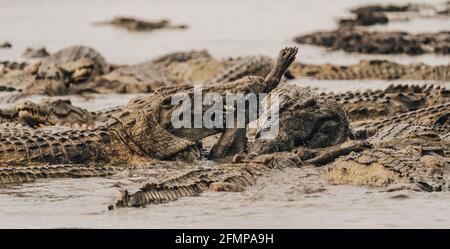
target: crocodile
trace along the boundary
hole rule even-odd
[[[186,196],[194,196],[207,191],[242,191],[257,183],[257,178],[271,172],[289,167],[301,167],[304,160],[319,165],[351,152],[363,150],[368,146],[365,142],[353,141],[345,143],[350,135],[350,128],[344,110],[334,101],[320,98],[309,89],[288,84],[282,84],[269,93],[263,102],[263,115],[255,121],[258,125],[253,138],[246,141],[245,135],[238,137],[241,141],[247,142],[247,146],[238,154],[234,155],[232,162],[220,161],[213,167],[205,167],[195,168],[181,175],[160,181],[151,181],[132,194],[128,191],[113,205],[109,206],[109,209],[125,207],[145,207],[146,205],[162,203],[173,201]],[[270,139],[261,137],[261,133],[274,119],[268,117],[272,114],[271,108],[279,107],[280,124],[278,136]],[[221,146],[222,151],[231,148],[226,146]],[[241,143],[231,139],[230,143]],[[211,153],[216,154],[213,147]],[[251,132],[249,127],[249,137]]]
[[[347,184],[385,187],[391,185],[398,185],[392,190],[407,188],[423,191],[439,191],[450,190],[449,182],[450,178],[450,124],[450,102],[428,107],[386,118],[370,121],[356,129],[353,133],[357,139],[363,139],[370,144],[370,148],[349,154],[338,159],[330,164],[327,169],[326,178],[331,184]]]
[[[450,102],[436,105],[429,107],[423,108],[416,110],[400,114],[390,117],[360,122],[357,129],[354,131],[359,134],[357,136],[362,138],[366,138],[370,137],[382,129],[387,127],[393,125],[401,123],[406,123],[424,126],[447,126],[450,122]]]
[[[0,143],[1,147],[0,164],[7,166],[29,166],[45,164],[51,165],[62,164],[100,164],[117,165],[142,161],[148,158],[169,159],[175,155],[196,146],[196,142],[204,137],[222,132],[226,133],[225,129],[207,128],[198,129],[188,128],[177,129],[171,126],[171,114],[178,108],[167,103],[173,95],[165,95],[160,92],[151,96],[136,98],[130,101],[126,107],[119,111],[114,113],[108,118],[91,129],[83,130],[68,129],[61,131],[44,131],[3,127],[0,131]],[[205,92],[212,92],[224,95],[229,92],[242,93],[254,93],[269,92],[277,86],[288,67],[295,59],[297,48],[286,48],[280,51],[277,62],[269,75],[265,78],[250,76],[231,82],[208,86]],[[192,89],[185,92],[192,94]]]
[[[302,77],[306,77],[321,80],[354,80],[367,79],[396,80],[423,80],[442,81],[446,82],[450,80],[450,65],[439,65],[433,66],[422,63],[405,65],[386,60],[363,60],[358,63],[346,66],[341,65],[325,64],[316,65],[312,64],[294,63],[290,71],[297,78]]]
[[[251,56],[234,58],[220,59],[213,58],[210,54],[203,50],[199,51],[176,52],[162,56],[151,61],[129,66],[122,66],[105,75],[101,76],[90,88],[98,92],[104,93],[115,89],[114,92],[139,93],[143,93],[152,92],[159,87],[168,86],[174,86],[187,83],[194,84],[210,85],[224,82],[228,82],[242,78],[243,76],[250,75],[265,77],[273,67],[274,63],[272,59],[266,56]]]
[[[197,52],[187,61],[185,53],[178,52],[160,57],[155,60],[154,63],[165,66],[176,79],[180,82],[189,82],[206,85],[232,81],[247,75],[251,75],[265,77],[273,67],[274,63],[273,59],[269,57],[260,55],[258,56],[233,57],[222,59],[218,59],[214,58],[205,51],[193,51]]]
[[[40,58],[46,57],[50,55],[50,54],[46,49],[45,47],[33,48],[28,47],[23,53],[22,56],[29,59]]]
[[[450,142],[448,134],[450,130],[448,127],[442,130],[437,129],[432,126],[418,126],[413,124],[403,123],[397,123],[387,127],[370,138],[372,148],[357,152],[353,152],[346,156],[341,157],[328,166],[326,176],[329,183],[336,184],[349,184],[382,187],[393,185],[391,190],[407,188],[420,191],[441,191],[450,190]]]
[[[326,47],[330,50],[342,50],[346,52],[352,52],[368,54],[399,54],[418,55],[428,53],[432,53],[446,55],[450,54],[450,32],[446,31],[442,31],[434,33],[419,33],[415,34],[404,32],[372,31],[367,31],[362,29],[342,27],[332,31],[321,31],[299,36],[294,39],[296,43],[314,45]]]
[[[119,16],[120,17],[115,17],[111,20],[94,23],[97,25],[112,25],[118,27],[127,29],[129,31],[140,31],[138,32],[146,31],[150,31],[162,29],[186,29],[188,25],[175,25],[171,24],[169,20],[165,19],[157,20],[148,20],[138,19],[133,17]]]
[[[60,99],[55,100],[47,100],[39,103],[35,103],[31,101],[27,101],[11,108],[0,109],[0,123],[15,123],[27,126],[33,127],[54,126],[52,125],[68,126],[74,128],[88,128],[89,126],[93,126],[95,121],[99,121],[103,116],[104,118],[106,112],[90,112],[85,109],[79,107],[73,106],[70,100]]]
[[[29,183],[39,179],[62,178],[70,178],[103,177],[110,176],[115,174],[119,171],[116,167],[100,166],[92,166],[69,164],[71,165],[47,165],[23,167],[0,167],[0,186],[10,184],[25,183]]]
[[[444,9],[440,6],[436,6],[424,4],[415,4],[407,3],[409,4],[397,5],[392,4],[386,5],[369,5],[353,8],[349,11],[354,15],[354,18],[343,18],[339,20],[339,26],[368,26],[380,24],[386,24],[392,21],[403,21],[415,18],[427,18],[443,16],[447,16]]]
[[[365,120],[372,120],[383,117],[392,116],[403,113],[450,102],[450,93],[448,89],[439,85],[428,84],[418,85],[392,84],[383,90],[346,91],[342,93],[324,92],[320,93],[321,98],[331,99],[341,104],[344,108],[353,126],[360,124]]]
[[[134,193],[130,195],[129,191],[125,191],[121,198],[115,204],[108,207],[110,209],[128,207],[144,207],[148,205],[163,203],[176,200],[188,196],[196,196],[208,190],[217,191],[242,191],[246,188],[255,184],[258,177],[265,173],[275,169],[281,169],[289,167],[301,167],[301,161],[296,154],[285,152],[273,153],[275,154],[263,155],[255,158],[249,163],[229,163],[217,165],[212,168],[204,168],[194,169],[180,176],[175,177],[159,182],[152,182],[144,184],[144,186]]]
[[[256,128],[252,132],[249,127],[249,153],[253,153],[257,155],[271,153],[279,151],[290,151],[297,147],[301,146],[309,148],[321,148],[333,146],[345,142],[351,133],[347,115],[343,107],[335,101],[331,99],[322,98],[309,89],[289,84],[285,84],[278,87],[269,94],[265,99],[263,103],[264,107],[264,112],[259,119],[254,121]],[[276,126],[275,122],[278,122],[278,129],[275,136],[269,132],[271,127]],[[272,108],[279,109],[278,113],[272,112]]]

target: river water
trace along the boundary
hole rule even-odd
[[[115,202],[120,195],[120,187],[131,183],[124,177],[45,180],[34,183],[0,188],[0,227],[91,228],[257,228],[382,227],[387,228],[450,227],[450,193],[419,193],[406,191],[389,193],[380,190],[350,186],[330,186],[325,183],[321,169],[306,167],[279,171],[258,180],[258,184],[247,191],[239,193],[207,192],[197,197],[184,198],[175,202],[138,209],[124,209],[107,211],[107,206]],[[13,49],[0,49],[0,60],[26,60],[20,56],[25,48],[45,46],[50,52],[72,45],[86,45],[94,47],[111,63],[138,63],[169,52],[192,49],[207,49],[217,57],[258,54],[275,56],[280,47],[293,44],[292,39],[297,35],[319,30],[334,29],[336,17],[345,15],[350,7],[375,1],[325,0],[307,1],[293,0],[275,1],[253,0],[195,0],[191,1],[175,0],[130,1],[108,0],[80,0],[76,1],[46,0],[0,0],[0,41],[10,41]],[[431,64],[446,64],[450,62],[450,57],[433,55],[411,56],[370,56],[331,52],[312,46],[301,45],[297,61],[311,63],[331,63],[348,64],[367,58],[387,58],[401,63],[424,62]],[[164,30],[146,33],[136,33],[105,26],[94,26],[93,23],[111,18],[117,15],[127,15],[151,19],[168,18],[175,23],[187,24],[189,28],[185,30]],[[381,88],[392,82],[384,81],[317,81],[301,79],[296,83],[336,91],[367,88]],[[419,19],[412,22],[403,22],[372,28],[418,32],[445,30],[450,27],[449,19],[439,18],[435,19]],[[100,96],[89,102],[74,96],[70,97],[76,104],[93,110],[126,103],[133,95]],[[375,3],[407,2],[379,0]],[[426,3],[441,3],[433,0]]]

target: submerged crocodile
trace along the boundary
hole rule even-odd
[[[363,60],[356,64],[346,66],[327,64],[316,65],[299,63],[294,63],[290,71],[296,78],[301,77],[309,77],[320,80],[347,80],[370,79],[395,80],[422,80],[445,81],[450,81],[450,65],[444,65],[432,66],[421,63],[419,64],[414,64],[404,65],[385,60]]]
[[[403,21],[415,18],[427,18],[443,16],[449,16],[446,12],[447,8],[439,6],[435,6],[424,4],[410,4],[396,5],[392,4],[386,5],[369,5],[353,8],[349,11],[354,15],[354,18],[344,18],[339,20],[339,26],[369,26],[379,24],[386,24],[392,21]]]
[[[313,33],[296,37],[295,40],[297,43],[314,45],[326,47],[331,50],[343,50],[347,52],[353,52],[369,54],[402,54],[417,55],[427,53],[433,53],[445,55],[450,54],[450,32],[444,31],[433,33],[426,33],[412,34],[404,32],[395,32],[369,31],[352,28],[339,28],[338,30],[318,32]]]
[[[146,20],[129,17],[119,16],[121,17],[116,17],[109,21],[96,22],[96,25],[111,25],[127,29],[129,31],[151,31],[161,29],[184,29],[188,27],[185,25],[175,25],[171,24],[169,20],[165,19],[159,20]]]

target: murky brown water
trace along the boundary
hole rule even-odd
[[[120,195],[119,186],[127,186],[132,183],[124,176],[104,178],[44,180],[30,184],[18,185],[0,189],[0,227],[30,227],[175,228],[257,228],[380,227],[390,228],[405,227],[450,227],[450,193],[383,192],[379,190],[349,186],[330,186],[325,183],[320,169],[306,167],[273,172],[273,175],[259,179],[257,185],[242,193],[207,192],[198,197],[184,198],[176,202],[139,209],[124,209],[107,211],[107,206],[113,203]],[[0,60],[12,59],[23,60],[20,55],[27,46],[45,46],[51,51],[76,44],[89,45],[99,50],[111,63],[138,63],[168,52],[190,49],[207,49],[217,56],[228,56],[250,54],[265,54],[274,56],[280,47],[291,44],[295,35],[322,29],[331,29],[335,27],[335,18],[345,14],[347,9],[355,5],[373,1],[328,0],[308,1],[287,0],[283,1],[238,0],[224,1],[198,0],[189,2],[180,0],[136,1],[126,4],[122,1],[91,0],[71,1],[47,0],[0,0],[0,24],[0,40],[9,40],[14,48],[0,51]],[[422,61],[431,64],[446,64],[450,62],[449,57],[432,55],[414,56],[372,56],[330,52],[311,46],[301,46],[298,60],[311,63],[333,62],[343,64],[354,63],[364,58],[387,58],[403,63]],[[119,14],[150,18],[168,17],[176,23],[186,23],[191,27],[184,31],[161,31],[139,34],[107,27],[95,27],[90,24]],[[331,81],[297,80],[298,84],[336,91],[367,88],[381,88],[391,83],[386,81]],[[88,101],[75,95],[70,97],[75,104],[94,110],[126,103],[133,95],[104,95]],[[449,28],[449,19],[437,20],[422,19],[409,23],[399,23],[383,27],[391,30],[424,31],[434,31]],[[394,2],[384,0],[374,2]],[[450,87],[449,82],[443,84]]]

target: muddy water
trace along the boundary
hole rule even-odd
[[[322,169],[309,167],[273,171],[273,175],[260,178],[257,185],[242,193],[221,193],[209,192],[197,197],[184,198],[176,202],[139,209],[126,209],[107,211],[107,206],[115,202],[123,188],[136,187],[135,181],[126,175],[103,178],[44,180],[34,183],[0,188],[0,227],[104,227],[184,228],[227,227],[231,228],[254,227],[263,228],[278,227],[282,228],[351,227],[383,227],[387,228],[406,227],[450,227],[450,193],[383,192],[379,190],[349,186],[330,186],[324,182]],[[20,55],[27,46],[46,46],[50,52],[75,44],[89,45],[99,50],[112,63],[137,63],[168,52],[189,49],[207,49],[217,56],[226,56],[250,54],[263,54],[272,55],[282,46],[292,44],[291,40],[296,35],[322,29],[334,29],[337,16],[345,15],[347,8],[370,1],[330,0],[305,1],[289,0],[283,1],[239,0],[223,1],[199,0],[193,1],[171,0],[135,1],[125,5],[123,1],[90,0],[70,1],[48,0],[0,0],[0,24],[0,40],[9,40],[13,45],[13,49],[0,49],[0,60],[23,60]],[[449,57],[431,55],[415,56],[370,56],[331,52],[312,46],[300,46],[299,60],[311,63],[332,62],[342,64],[353,63],[365,58],[388,58],[402,63],[421,62],[432,64],[449,64]],[[188,30],[179,31],[173,30],[144,33],[132,33],[111,27],[95,27],[91,23],[110,18],[116,15],[129,15],[148,18],[168,17],[175,23],[184,23],[190,26]],[[302,79],[295,83],[336,91],[369,88],[381,88],[391,83],[386,81],[319,81]],[[432,20],[421,19],[410,23],[398,23],[372,29],[404,30],[421,32],[441,30],[449,27],[447,19]],[[102,95],[89,100],[74,96],[69,97],[75,104],[94,110],[126,103],[133,95]],[[443,84],[450,88],[449,82]],[[384,0],[375,2],[392,2]]]

